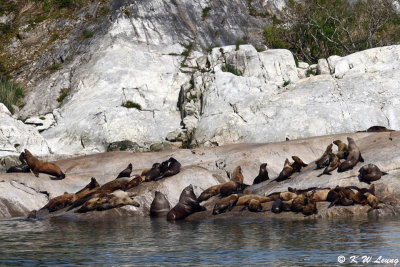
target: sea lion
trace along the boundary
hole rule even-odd
[[[155,163],[151,166],[153,167],[145,174],[145,181],[147,182],[152,181],[159,177],[160,177],[161,171],[160,169],[161,165],[160,163]]]
[[[168,213],[167,216],[167,220],[170,221],[180,220],[185,218],[191,214],[197,212],[205,210],[205,208],[199,204],[198,200],[193,190],[193,187],[190,183],[190,185],[183,189],[183,190],[180,196],[179,201]]]
[[[266,168],[267,164],[268,163],[264,163],[260,165],[259,173],[257,177],[254,179],[253,184],[258,184],[265,181],[269,179],[268,172]]]
[[[53,163],[40,161],[35,157],[26,149],[24,151],[26,160],[30,168],[36,177],[39,177],[39,173],[44,173],[55,176],[56,178],[60,179],[64,179],[65,175],[57,165]]]
[[[293,198],[292,200],[286,201],[282,201],[281,207],[281,211],[283,211],[287,212],[291,211],[291,206],[293,202]]]
[[[256,199],[252,199],[248,202],[247,206],[248,210],[252,212],[259,212],[263,211],[263,208],[260,202]]]
[[[297,195],[296,193],[288,192],[281,192],[279,196],[280,199],[284,201],[288,201],[295,198]]]
[[[282,210],[282,200],[278,198],[279,199],[276,199],[273,203],[271,210],[274,213],[280,213]]]
[[[360,176],[359,174],[360,181],[361,180],[367,182],[365,183],[370,183],[370,182],[379,180],[383,175],[387,175],[389,173],[383,172],[375,165],[373,164],[368,164],[363,166],[359,169]]]
[[[349,153],[345,161],[340,164],[338,170],[338,172],[344,172],[344,171],[352,169],[358,162],[364,162],[364,160],[358,147],[353,139],[347,136],[348,142]]]
[[[301,212],[303,208],[306,203],[306,196],[303,194],[299,194],[294,198],[291,206],[291,210],[294,212]]]
[[[272,200],[275,201],[273,200],[280,199],[280,192],[275,192],[273,193],[272,193],[266,196],[268,197]]]
[[[367,192],[364,194],[367,198],[368,204],[370,205],[372,209],[378,209],[379,201],[377,197],[372,194],[368,192]]]
[[[288,159],[286,158],[283,169],[280,173],[277,179],[275,180],[278,182],[288,179],[294,172],[294,170],[291,165]]]
[[[292,156],[292,158],[294,161],[291,165],[292,169],[293,167],[293,172],[300,172],[301,168],[309,166],[307,165],[309,164],[305,164],[300,158],[296,156]]]
[[[120,172],[116,179],[124,177],[130,177],[132,171],[132,167],[133,167],[131,163],[129,163],[129,164],[124,170]]]
[[[232,177],[230,180],[235,182],[242,183],[243,185],[244,179],[242,172],[241,166],[238,166],[234,169]]]
[[[315,191],[311,198],[312,199],[313,199],[317,202],[326,201],[327,199],[328,194],[330,190],[331,189],[320,189],[322,190]]]
[[[328,208],[329,208],[335,205],[339,205],[346,206],[353,205],[354,203],[353,199],[355,198],[355,194],[352,190],[348,189],[346,189],[343,187],[336,186],[334,189],[330,190],[327,196],[327,200],[331,202],[331,203]]]
[[[260,202],[261,203],[272,201],[273,200],[269,197],[258,195],[250,194],[248,195],[244,195],[240,197],[239,198],[236,204],[236,206],[246,205],[246,204],[250,202],[250,200],[254,199]]]
[[[220,184],[212,186],[211,187],[203,191],[198,198],[198,201],[201,202],[205,201],[214,196],[218,195],[220,193],[220,189],[222,185],[223,184]]]
[[[329,163],[329,155],[332,151],[332,148],[333,144],[329,144],[326,149],[322,156],[318,159],[315,161],[316,165],[316,169],[320,169],[326,167]]]
[[[346,159],[348,155],[348,148],[347,144],[346,144],[340,140],[336,140],[332,142],[338,147],[338,152],[336,154],[339,159]]]
[[[25,156],[24,152],[22,152],[19,157],[21,164],[16,166],[13,166],[6,170],[6,173],[23,172],[30,172],[30,168],[25,158]]]
[[[181,165],[175,158],[171,157],[166,161],[162,162],[160,166],[160,172],[161,172],[160,176],[157,177],[152,180],[156,181],[162,178],[172,176],[180,172]]]
[[[227,210],[231,211],[232,209],[235,205],[238,200],[238,194],[232,194],[217,201],[213,209],[212,215],[217,215],[223,213]]]
[[[311,199],[307,198],[306,201],[306,205],[303,207],[302,212],[305,216],[309,216],[313,214],[317,214],[318,213],[316,205],[316,203],[315,199]]]
[[[135,194],[131,192],[126,192],[121,190],[117,190],[115,191],[109,195],[111,197],[106,197],[107,201],[102,203],[101,205],[96,208],[96,210],[100,211],[115,208],[121,207],[127,205],[132,205],[136,207],[140,207],[140,204],[136,201],[131,198]]]
[[[330,175],[332,171],[339,167],[340,163],[340,161],[339,157],[335,154],[331,152],[330,154],[329,152],[329,165],[327,166],[326,167],[322,173],[317,176],[319,177],[325,174]]]
[[[165,216],[170,210],[171,208],[169,201],[167,199],[164,194],[159,191],[155,191],[155,196],[151,204],[150,209],[150,216],[155,217]]]
[[[235,193],[242,193],[243,191],[248,185],[241,183],[233,181],[229,181],[221,185],[220,190],[220,195],[223,197],[228,196]]]
[[[367,129],[368,130],[362,131],[356,131],[359,132],[388,132],[395,131],[390,129],[389,129],[383,126],[372,126]]]
[[[141,184],[145,180],[145,176],[143,176],[135,175],[125,186],[121,188],[124,191],[126,191]]]

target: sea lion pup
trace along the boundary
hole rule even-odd
[[[92,177],[90,183],[88,184],[82,189],[75,193],[64,193],[64,194],[51,199],[50,200],[42,209],[46,209],[50,212],[53,212],[64,208],[70,205],[75,201],[80,198],[84,197],[98,190],[99,186],[100,187],[95,178]]]
[[[30,168],[36,177],[39,177],[39,173],[44,173],[55,176],[56,178],[60,179],[64,179],[65,175],[57,165],[53,163],[40,161],[35,157],[26,149],[24,151],[26,160]]]
[[[318,159],[315,161],[316,167],[315,169],[320,169],[326,167],[329,163],[329,153],[332,153],[332,148],[333,144],[329,144],[326,149],[322,156]]]
[[[307,165],[309,164],[305,164],[300,158],[296,156],[292,156],[292,158],[294,161],[291,165],[292,169],[293,167],[293,172],[300,172],[301,168],[309,166]]]
[[[23,172],[30,172],[30,168],[27,162],[26,161],[24,152],[21,152],[21,153],[19,157],[19,161],[20,159],[21,164],[16,166],[13,166],[6,170],[6,173]]]
[[[220,184],[212,186],[211,187],[203,191],[198,198],[198,201],[201,202],[205,201],[214,196],[218,195],[220,193],[220,189],[222,185],[223,184]]]
[[[230,180],[231,181],[237,182],[243,184],[244,180],[244,178],[242,172],[241,166],[238,166],[234,169],[232,177]]]
[[[250,195],[244,195],[240,197],[239,198],[236,204],[236,206],[246,205],[246,204],[250,202],[250,200],[254,199],[260,202],[261,203],[272,201],[273,199],[269,197],[258,195],[252,194],[248,194]]]
[[[155,191],[155,196],[151,204],[150,209],[150,216],[155,217],[165,216],[171,209],[170,203],[169,202],[165,196],[164,194],[159,191]]]
[[[99,206],[95,209],[99,211],[115,208],[121,207],[127,205],[132,205],[139,208],[140,204],[139,203],[131,198],[134,194],[135,193],[130,192],[126,192],[121,190],[117,190],[107,196],[106,199],[108,200],[104,202]]]
[[[283,169],[280,173],[277,179],[275,180],[278,182],[288,179],[294,172],[294,170],[291,165],[288,159],[286,158]]]
[[[340,161],[339,157],[335,154],[331,152],[330,154],[329,152],[329,165],[327,166],[326,167],[322,173],[317,176],[318,177],[319,177],[325,174],[330,175],[332,171],[339,167],[340,163]]]
[[[198,200],[193,190],[193,187],[190,183],[190,185],[183,189],[183,190],[180,196],[179,201],[168,213],[167,216],[167,220],[170,221],[180,220],[185,218],[191,214],[197,212],[205,210],[205,208],[199,204]]]
[[[161,172],[160,168],[161,166],[161,164],[159,163],[155,163],[151,166],[153,167],[145,174],[145,180],[146,182],[153,181],[155,179],[160,176]]]
[[[291,206],[291,210],[294,212],[300,212],[302,211],[304,206],[306,203],[306,198],[305,194],[299,194],[294,198]]]
[[[132,167],[133,167],[131,163],[129,163],[129,164],[124,170],[120,172],[116,179],[124,177],[130,177],[132,171]]]
[[[368,203],[371,207],[371,209],[378,209],[379,201],[377,197],[369,192],[367,192],[364,194],[367,198]]]
[[[339,159],[346,159],[348,155],[348,148],[347,144],[346,144],[340,140],[336,140],[332,142],[338,147],[338,152],[336,154]]]
[[[220,190],[220,195],[223,197],[228,196],[235,193],[242,193],[243,191],[248,185],[238,182],[233,181],[229,181],[221,185]]]
[[[282,210],[282,200],[278,198],[279,199],[276,199],[273,203],[271,210],[274,213],[280,213]]]
[[[152,180],[156,181],[165,177],[173,176],[174,175],[180,172],[181,165],[175,158],[171,157],[166,161],[162,162],[160,166],[160,176],[157,177]]]
[[[383,172],[375,165],[373,164],[369,164],[362,166],[359,170],[360,176],[359,174],[360,180],[367,182],[365,183],[370,183],[370,182],[379,180],[383,175],[387,175],[389,173]]]
[[[317,214],[318,213],[315,199],[312,199],[306,198],[306,205],[303,207],[302,212],[305,216],[309,216],[313,214]]]
[[[217,201],[213,209],[212,215],[217,215],[223,213],[227,210],[231,211],[232,209],[235,205],[238,200],[238,194],[232,194],[232,195],[225,197]]]
[[[258,184],[265,181],[269,179],[268,172],[266,168],[267,164],[268,163],[264,163],[260,165],[259,173],[257,177],[254,179],[253,184]]]
[[[340,164],[338,170],[338,172],[344,172],[344,171],[352,169],[359,161],[362,162],[364,162],[364,160],[361,155],[360,151],[358,147],[355,143],[353,139],[347,136],[348,142],[349,153],[345,161]]]
[[[281,192],[279,196],[280,199],[284,201],[288,201],[293,199],[296,198],[297,194],[292,192],[288,192],[288,191],[286,192]]]

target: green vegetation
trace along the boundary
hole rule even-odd
[[[236,51],[239,50],[239,46],[242,45],[246,44],[248,43],[248,39],[247,37],[243,37],[243,39],[238,39],[235,41]]]
[[[379,1],[373,0],[354,1],[342,0],[318,0],[302,1],[288,0],[285,8],[280,16],[282,21],[274,20],[275,24],[264,29],[264,36],[266,45],[271,48],[286,48],[292,51],[299,60],[305,61],[310,63],[315,62],[320,58],[326,58],[332,55],[337,55],[342,56],[359,51],[379,46],[391,45],[400,42],[400,14],[396,13],[391,0],[383,0]]]
[[[193,48],[193,43],[191,43],[185,46],[186,50],[185,50],[180,54],[186,58],[187,57],[188,57]]]
[[[60,68],[60,64],[56,63],[54,63],[54,64],[49,67],[49,68],[51,71],[55,71],[59,69]]]
[[[64,8],[73,8],[78,7],[82,5],[83,0],[36,0],[36,2],[40,2],[44,5],[42,5],[43,11],[47,12],[50,11],[52,6],[59,8],[59,9]]]
[[[122,106],[126,108],[135,108],[139,110],[142,110],[142,108],[140,104],[130,101],[127,101],[120,106]]]
[[[84,30],[82,33],[82,37],[85,39],[87,39],[93,37],[94,33],[93,32],[88,30]]]
[[[65,88],[60,91],[60,95],[61,96],[57,97],[57,101],[61,104],[66,97],[68,96],[69,90],[68,88]]]
[[[283,86],[284,87],[285,87],[290,84],[290,81],[284,81]]]
[[[252,15],[250,16],[261,17],[265,18],[269,16],[269,13],[267,11],[263,12],[259,12],[254,8],[252,4],[252,0],[247,0],[248,4],[249,14]]]
[[[45,120],[47,118],[43,117],[38,118],[41,120]]]
[[[202,19],[203,21],[207,18],[208,14],[211,9],[210,7],[205,7],[204,9],[203,7],[202,14]]]
[[[127,17],[130,17],[131,11],[128,9],[125,8],[122,10]]]
[[[229,64],[226,64],[222,66],[221,70],[224,72],[229,72],[237,76],[241,76],[241,75],[238,71],[234,66]]]
[[[306,73],[306,77],[310,77],[311,75],[315,75],[316,74],[314,70],[309,68],[310,69],[307,69]]]
[[[24,94],[23,89],[13,82],[4,77],[0,77],[0,103],[2,103],[8,108],[11,113],[14,113],[14,109],[12,105],[21,105],[21,99],[23,98]]]

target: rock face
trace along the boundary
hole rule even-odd
[[[50,180],[48,176],[42,173],[38,179],[31,174],[0,174],[0,213],[2,217],[20,216],[25,215],[32,209],[38,209],[44,206],[49,199],[67,192],[75,192],[81,189],[90,181],[90,177],[95,177],[100,184],[113,180],[128,163],[133,163],[133,174],[139,173],[153,163],[165,160],[172,156],[182,163],[181,173],[155,182],[144,183],[129,190],[137,194],[135,200],[142,205],[138,208],[128,206],[109,212],[96,212],[85,215],[68,214],[68,216],[87,217],[117,216],[115,215],[147,216],[156,190],[164,193],[173,207],[176,203],[183,188],[190,184],[194,186],[196,195],[211,186],[227,181],[227,175],[240,165],[244,176],[244,182],[250,184],[257,175],[260,164],[266,162],[270,180],[247,188],[248,193],[267,194],[275,192],[286,191],[288,186],[303,189],[314,187],[356,186],[361,187],[369,187],[358,179],[358,169],[365,164],[375,163],[381,170],[390,173],[374,183],[377,197],[382,201],[382,208],[371,213],[378,216],[398,214],[400,210],[400,187],[399,178],[400,156],[398,146],[400,139],[400,132],[385,132],[383,133],[356,133],[345,135],[326,136],[278,143],[260,144],[244,144],[230,145],[213,148],[201,148],[194,150],[180,150],[172,152],[146,153],[112,152],[61,160],[56,162],[66,174],[66,178],[62,180]],[[353,170],[340,173],[334,172],[330,175],[317,176],[323,170],[315,170],[314,160],[321,156],[328,144],[337,139],[345,141],[347,136],[351,136],[359,147],[365,162],[357,164]],[[319,212],[317,217],[367,216],[368,206],[337,207],[328,209],[328,203],[318,203]],[[290,158],[294,154],[310,165],[293,178],[282,182],[272,182],[282,169],[285,158]],[[248,218],[248,213],[238,212],[224,215],[212,216],[212,204],[218,199],[214,198],[206,202],[207,211],[199,214],[195,214],[188,218],[195,220],[210,218],[239,217]],[[275,215],[269,212],[250,215],[258,217],[269,217]],[[61,217],[66,213],[62,212],[54,214]],[[293,215],[297,218],[304,217],[299,215]],[[292,218],[290,214],[285,217]],[[268,209],[268,205],[263,208]]]

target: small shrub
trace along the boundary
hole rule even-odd
[[[135,108],[139,110],[142,110],[142,108],[140,104],[130,101],[127,101],[120,106],[122,106],[126,108]]]
[[[184,50],[181,54],[182,56],[187,57],[188,57],[193,48],[193,43],[188,44],[186,47],[185,45],[186,50]]]
[[[88,30],[84,30],[82,33],[83,38],[86,39],[93,37],[94,33],[93,32]]]
[[[247,42],[247,38],[245,37],[242,39],[237,39],[235,43],[236,47],[236,51],[239,50],[239,46],[245,44],[249,43]]]
[[[43,117],[38,118],[41,120],[45,120],[47,118]]]
[[[59,97],[57,99],[58,102],[61,103],[62,103],[64,99],[68,96],[69,89],[67,88],[63,88],[65,89],[62,89],[60,93],[61,93]]]
[[[54,64],[49,67],[51,69],[49,70],[55,71],[59,69],[60,68],[60,64],[56,63]]]
[[[221,70],[224,72],[229,72],[237,76],[241,76],[241,75],[234,66],[229,64],[226,64],[222,66]]]
[[[4,104],[9,110],[12,114],[14,111],[13,104],[18,104],[18,102],[20,102],[24,95],[23,89],[16,84],[9,80],[3,77],[0,77],[0,102]]]
[[[203,21],[207,18],[208,14],[211,9],[210,7],[205,7],[204,9],[203,7],[202,14],[202,19]]]
[[[130,17],[131,11],[128,9],[125,8],[122,10],[127,17]]]
[[[290,83],[290,81],[286,81],[283,83],[283,87],[285,87],[289,85]]]
[[[306,77],[310,77],[311,75],[315,75],[315,71],[314,70],[309,68],[310,69],[307,69],[306,73]]]

